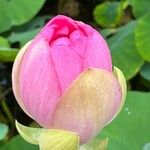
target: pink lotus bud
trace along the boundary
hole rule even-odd
[[[41,31],[33,40],[22,48],[14,63],[12,78],[14,94],[18,102],[24,111],[44,128],[54,128],[72,131],[79,134],[81,143],[87,142],[91,138],[95,136],[114,116],[121,104],[122,91],[119,82],[112,72],[112,65],[110,53],[107,44],[100,34],[90,26],[78,21],[75,21],[65,16],[59,16],[55,17],[47,23],[45,27]]]

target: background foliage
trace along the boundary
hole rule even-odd
[[[14,119],[16,118],[24,124],[35,126],[35,124],[29,117],[25,115],[17,104],[12,93],[11,84],[11,71],[13,62],[19,50],[26,42],[30,40],[39,32],[42,27],[49,19],[58,14],[64,14],[78,20],[81,20],[91,25],[99,31],[107,41],[110,48],[114,65],[120,68],[124,73],[127,80],[128,88],[128,93],[126,103],[122,111],[119,116],[98,135],[98,138],[107,137],[109,138],[108,150],[150,150],[150,92],[149,94],[150,86],[150,0],[54,0],[0,0],[0,150],[17,150],[24,149],[37,150],[38,148],[25,142],[17,133],[14,124]]]

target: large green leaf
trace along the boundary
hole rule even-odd
[[[45,23],[47,19],[50,20],[51,16],[40,16],[33,19],[33,20],[24,25],[20,26],[16,28],[14,28],[13,32],[8,36],[8,40],[12,43],[18,42],[20,43],[20,47],[22,47],[26,43],[32,39],[35,37],[33,36],[37,36],[36,35],[41,29],[45,24]]]
[[[35,35],[36,37],[36,35],[40,30],[42,28],[39,28],[35,29],[23,32],[14,32],[8,37],[10,38],[8,38],[11,43],[19,42],[20,43],[20,47],[21,47],[27,43],[28,41],[32,40]]]
[[[138,72],[144,61],[143,60],[139,54],[135,45],[134,29],[136,25],[136,22],[130,22],[130,23],[121,28],[120,29],[116,34],[108,39],[108,44],[111,50],[112,57],[113,63],[116,66],[120,69],[121,69],[124,74],[127,80],[133,77]]]
[[[13,61],[14,61],[15,58],[18,52],[18,49],[10,48],[10,44],[9,44],[8,40],[3,37],[0,37],[0,61],[4,62]]]
[[[43,5],[45,1],[46,0],[29,0],[31,1],[25,0],[0,0],[0,8],[1,6],[0,13],[0,32],[3,32],[9,30],[12,26],[16,25],[20,25],[27,22],[35,16],[39,11]]]
[[[107,27],[112,27],[116,26],[119,22],[121,18],[123,10],[122,12],[122,6],[120,2],[105,2],[96,6],[93,13],[95,21],[100,25]]]
[[[5,38],[0,36],[0,48],[3,47],[10,47],[9,41]]]
[[[108,150],[149,150],[150,148],[150,107],[149,109],[150,103],[150,93],[142,92],[128,92],[127,99],[124,108],[118,117],[100,133],[99,137],[109,137]]]
[[[145,79],[149,81],[150,81],[150,63],[145,63],[142,67],[140,71],[140,75]]]
[[[99,31],[104,38],[106,38],[116,33],[117,31],[118,33],[118,28],[105,28]]]
[[[5,124],[0,123],[0,140],[3,140],[8,132],[8,126]]]
[[[18,49],[8,48],[0,48],[0,61],[5,62],[15,61],[14,60],[15,58],[18,53],[19,50]]]
[[[145,60],[150,61],[150,13],[147,13],[147,14],[140,18],[137,24],[136,30],[135,31],[135,35],[136,45],[138,50],[140,54]]]
[[[38,147],[38,146],[30,144],[23,140],[22,137],[18,136],[15,137],[9,142],[2,147],[1,146],[0,150],[39,150]]]
[[[150,11],[150,0],[129,0],[132,6],[134,15],[136,17],[141,17],[142,16],[149,11]]]

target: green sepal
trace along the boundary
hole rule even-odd
[[[16,122],[16,127],[21,136],[28,142],[32,144],[34,144],[39,145],[40,149],[41,150],[78,150],[79,144],[79,136],[75,133],[67,131],[54,129],[49,129],[37,128],[27,127],[21,124],[17,121]]]
[[[119,83],[121,87],[122,95],[120,105],[117,111],[114,116],[107,125],[115,119],[122,109],[124,105],[126,99],[127,91],[127,86],[125,77],[121,70],[114,66],[114,68],[113,73],[116,78],[117,78]]]
[[[118,80],[121,87],[122,93],[122,97],[120,106],[117,112],[117,116],[118,114],[121,110],[125,102],[127,93],[127,86],[125,77],[121,70],[114,66],[113,74],[115,75]]]
[[[39,143],[39,137],[41,133],[42,133],[44,129],[40,128],[27,127],[21,124],[16,120],[16,122],[15,122],[17,130],[19,133],[23,138],[23,139],[32,144],[38,145]]]
[[[65,131],[59,130],[46,130],[43,132],[42,133],[39,138],[39,142],[40,150],[51,150],[49,149],[54,150],[78,150],[79,144],[79,139],[77,135],[73,133]]]

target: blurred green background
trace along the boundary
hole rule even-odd
[[[49,19],[58,14],[64,14],[89,24],[99,31],[107,41],[110,48],[114,65],[121,69],[125,75],[128,86],[128,90],[127,99],[124,108],[117,118],[100,133],[99,133],[98,138],[108,137],[109,139],[108,150],[150,150],[150,70],[150,0],[0,0],[0,150],[24,150],[28,149],[33,150],[38,150],[38,147],[27,143],[19,136],[15,128],[14,119],[16,119],[23,124],[35,126],[35,124],[29,117],[25,115],[16,102],[12,92],[11,83],[11,71],[13,62],[19,50],[26,42],[30,40],[36,35]]]

